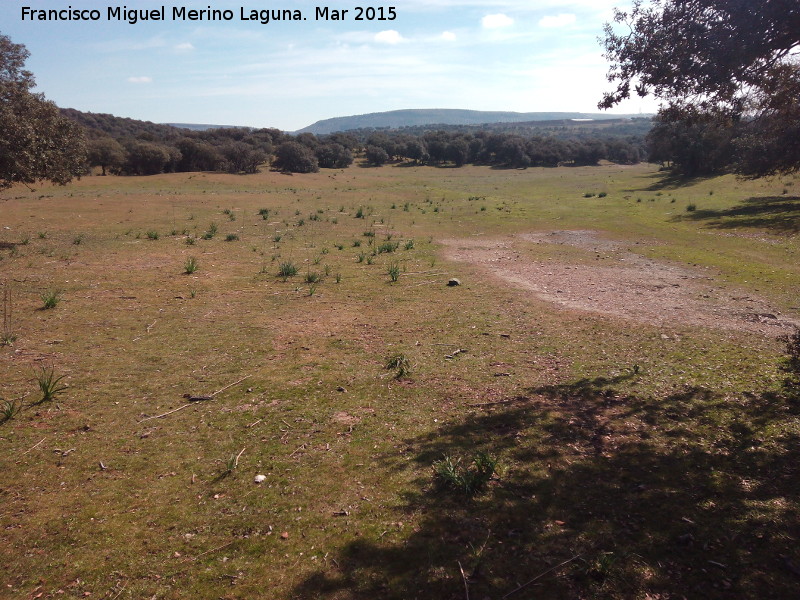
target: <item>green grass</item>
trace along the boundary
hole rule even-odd
[[[53,401],[57,395],[69,388],[69,387],[60,383],[65,377],[65,375],[56,376],[54,367],[47,368],[45,367],[40,367],[36,374],[35,378],[39,388],[40,398],[32,404],[38,405]]]
[[[294,263],[289,261],[285,261],[280,263],[278,270],[278,276],[286,279],[290,277],[295,276],[298,272],[298,268]]]
[[[66,187],[48,187],[48,197],[16,187],[3,195],[3,223],[13,232],[47,230],[47,238],[0,250],[3,278],[14,282],[14,346],[0,348],[1,396],[25,405],[0,427],[5,480],[0,525],[5,594],[10,597],[207,598],[464,598],[465,572],[470,598],[502,598],[520,585],[577,556],[509,598],[794,597],[798,578],[786,564],[798,565],[798,408],[784,389],[786,345],[774,337],[707,326],[631,322],[555,304],[494,275],[519,252],[519,265],[626,266],[625,255],[526,241],[516,234],[592,229],[622,243],[625,251],[697,271],[729,295],[764,298],[783,318],[797,317],[800,204],[790,180],[742,181],[726,176],[674,185],[650,166],[510,170],[389,167],[294,176],[290,185],[284,175],[173,174],[148,177],[86,177]],[[236,207],[238,231],[247,231],[247,245],[199,240],[225,206]],[[502,468],[470,496],[462,482],[450,488],[435,469],[468,479],[482,453]],[[461,247],[490,247],[494,239],[506,244],[482,266],[452,260]],[[394,254],[378,253],[374,240],[403,240],[402,277],[389,286]],[[320,255],[338,285],[281,281],[308,272]],[[64,291],[69,310],[41,311],[40,291],[47,286]],[[175,229],[198,238],[191,250],[177,238],[147,244],[144,232]],[[322,206],[341,207],[339,223],[307,220],[302,229],[288,215],[315,215]],[[192,252],[202,264],[190,286],[176,272]],[[46,365],[56,392],[38,406],[40,366]],[[413,361],[400,377],[401,362],[386,368],[397,355]],[[293,274],[268,277],[285,264],[294,266]],[[585,190],[608,191],[587,200]],[[448,289],[451,276],[465,283]]]
[[[41,294],[40,297],[43,304],[42,308],[47,310],[55,308],[60,302],[62,297],[62,291],[55,289],[49,289]]]
[[[184,270],[185,274],[192,274],[196,272],[199,267],[196,257],[188,257],[184,263]]]

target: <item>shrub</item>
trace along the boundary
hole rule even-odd
[[[146,234],[147,238],[151,240],[158,240],[160,236],[158,232],[153,230],[150,230],[146,232]]]
[[[687,204],[686,211],[688,212],[692,212],[696,211],[696,204],[692,203],[688,205]]]

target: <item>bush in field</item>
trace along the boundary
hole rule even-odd
[[[282,144],[276,149],[275,158],[272,164],[275,169],[285,172],[304,173],[319,172],[319,165],[317,157],[310,148],[302,144],[290,141]]]

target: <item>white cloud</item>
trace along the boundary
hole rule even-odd
[[[455,33],[448,31],[446,31],[441,34],[441,39],[442,39],[446,41],[454,41],[458,38],[457,37]]]
[[[539,21],[539,25],[543,27],[552,28],[563,27],[575,23],[577,17],[573,14],[560,14],[556,16],[545,16]]]
[[[482,19],[482,26],[487,29],[495,29],[509,26],[513,24],[514,20],[506,15],[501,13],[496,14],[485,15]]]
[[[195,47],[189,42],[184,42],[186,43],[181,43],[174,46],[175,50],[181,52],[186,52],[195,50]]]
[[[386,30],[375,34],[374,39],[377,42],[389,44],[397,44],[405,40],[400,33],[395,30]]]
[[[128,77],[127,81],[131,83],[140,84],[152,83],[152,78],[147,76],[132,76]]]

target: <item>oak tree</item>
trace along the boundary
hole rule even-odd
[[[659,113],[661,123],[681,123],[686,127],[709,122],[736,130],[732,168],[743,175],[757,176],[797,170],[800,166],[800,93],[800,4],[795,0],[763,0],[756,2],[741,0],[653,0],[647,4],[637,0],[630,12],[615,11],[614,24],[605,24],[605,57],[610,61],[609,79],[617,88],[605,94],[598,107],[611,108],[634,93],[643,96],[651,94],[665,101]]]
[[[9,187],[15,183],[30,185],[45,180],[64,185],[86,171],[86,150],[82,131],[76,123],[62,116],[54,103],[47,101],[43,95],[31,91],[35,84],[33,74],[24,68],[29,53],[23,45],[14,43],[6,36],[0,34],[0,190]]]

